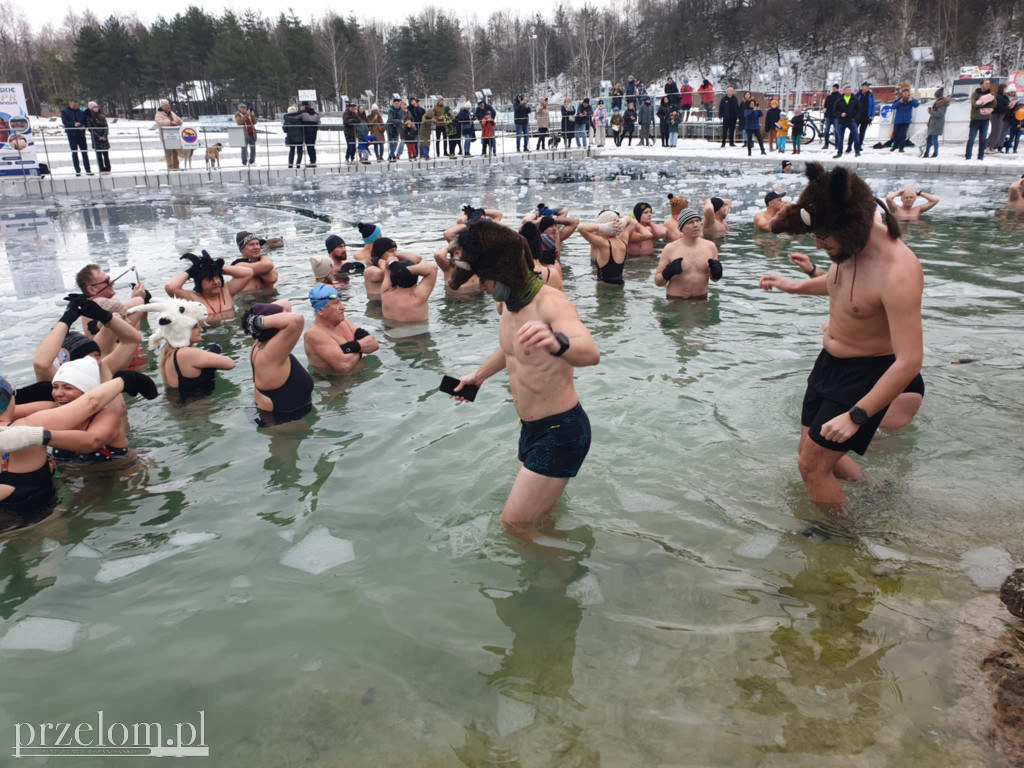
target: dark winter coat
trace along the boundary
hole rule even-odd
[[[805,123],[805,115],[802,113],[798,115],[794,115],[790,122],[792,131],[792,135],[794,138],[802,136]]]
[[[841,124],[847,125],[858,122],[860,105],[859,101],[852,94],[848,104],[845,100],[845,95],[842,95],[835,103],[833,108],[835,117]]]
[[[866,122],[873,119],[876,107],[875,100],[873,93],[869,90],[867,94],[859,92],[855,95],[860,103],[859,122]]]
[[[651,104],[644,102],[637,111],[638,122],[642,125],[654,125],[655,112]]]
[[[760,119],[763,114],[761,110],[748,107],[744,113],[744,130],[759,131],[760,129]]]
[[[456,120],[460,126],[462,138],[466,138],[475,139],[475,128],[472,115],[470,113],[468,108],[461,108],[457,115]]]
[[[779,118],[781,114],[781,109],[778,107],[770,107],[765,116],[765,132],[775,129]]]
[[[837,117],[837,116],[834,110],[835,105],[838,99],[842,97],[842,93],[838,91],[831,93],[825,98],[824,105],[824,117],[827,119]]]
[[[357,138],[357,126],[362,121],[357,112],[352,110],[346,109],[343,115],[343,132],[346,140],[350,142],[355,142]]]
[[[627,109],[623,115],[623,132],[625,136],[631,136],[634,132],[634,128],[637,118],[636,112],[627,108]]]
[[[912,121],[913,109],[920,105],[917,99],[898,99],[893,104],[894,113],[893,118],[894,125],[905,124],[910,124]]]
[[[664,88],[664,94],[668,96],[670,101],[669,102],[672,107],[678,108],[680,104],[679,88],[677,84],[673,82],[667,82]]]
[[[398,138],[405,115],[405,109],[393,106],[388,109],[386,124],[387,134],[393,140]]]
[[[303,142],[307,145],[315,145],[320,123],[320,117],[310,105],[299,111],[299,113],[303,127]]]
[[[487,112],[491,112],[492,116],[496,114],[493,107],[484,101],[479,103],[475,112],[474,116],[477,121],[482,121]]]
[[[562,120],[562,131],[565,132],[573,131],[575,127],[576,115],[575,107],[571,105],[567,106],[563,105],[561,108]]]
[[[576,126],[587,126],[590,124],[593,114],[593,110],[590,104],[581,102],[577,109],[576,118]]]
[[[735,95],[732,96],[724,95],[719,103],[719,115],[724,120],[736,120],[740,115],[740,109],[738,100]]]
[[[76,109],[66,107],[61,110],[61,119],[62,123],[65,128],[75,128],[75,122],[85,125],[85,110],[80,108]]]
[[[285,114],[283,121],[283,128],[285,135],[285,144],[288,146],[296,146],[304,144],[304,130],[302,122],[302,115],[297,112]]]
[[[529,115],[531,111],[530,107],[523,101],[520,100],[515,103],[513,108],[514,120],[514,124],[519,125],[529,125]]]
[[[657,116],[660,123],[664,123],[667,121],[670,114],[674,108],[671,103],[663,103],[658,105]],[[641,125],[645,122],[641,119]],[[640,111],[643,112],[643,106]]]

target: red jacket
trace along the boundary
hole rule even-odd
[[[488,114],[481,122],[482,128],[482,138],[494,138],[495,134],[495,119]]]
[[[702,85],[698,88],[698,92],[701,93],[701,100],[703,104],[707,104],[713,102],[714,98],[714,94],[713,85],[709,85],[706,87]]]
[[[693,100],[693,88],[688,84],[684,84],[680,90],[680,106],[692,106]]]

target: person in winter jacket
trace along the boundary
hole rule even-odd
[[[446,154],[450,159],[454,159],[457,150],[461,152],[461,148],[459,139],[461,138],[461,130],[455,115],[447,104],[444,108],[443,124],[446,138]]]
[[[462,151],[465,157],[471,156],[471,142],[475,140],[475,130],[473,118],[470,112],[470,106],[468,102],[462,105],[455,119],[458,125],[463,144]]]
[[[621,111],[622,105],[622,98],[624,94],[624,90],[621,83],[616,83],[612,91],[612,98],[611,102],[613,110],[618,109]]]
[[[666,94],[662,99],[657,108],[656,114],[658,119],[659,131],[659,135],[662,147],[668,147],[669,121],[669,117],[673,109],[670,98]],[[642,106],[640,115],[641,129],[641,145],[645,144],[644,108]],[[651,143],[653,146],[653,139],[647,136]]]
[[[514,123],[516,135],[516,152],[529,152],[529,115],[531,110],[527,103],[524,95],[521,93],[516,96],[513,106]],[[522,140],[522,148],[520,143]]]
[[[824,129],[823,146],[826,150],[829,146],[830,135],[838,136],[838,130],[835,112],[834,108],[837,102],[842,96],[838,83],[833,83],[831,92],[825,99],[823,105],[825,126]]]
[[[373,136],[372,146],[377,162],[383,162],[383,154],[386,137],[386,126],[377,104],[372,104],[370,114],[368,119],[369,123],[370,131]]]
[[[842,157],[843,147],[843,139],[846,131],[851,129],[856,135],[859,112],[859,101],[853,96],[851,87],[846,85],[841,96],[835,103],[833,108],[837,127],[836,145],[837,153],[832,157],[837,158]],[[860,146],[856,136],[854,146]],[[859,150],[855,154],[859,156]]]
[[[542,97],[539,102],[535,110],[537,130],[537,144],[536,149],[541,149],[546,148],[546,143],[547,135],[550,129],[550,115],[547,97]]]
[[[735,147],[735,138],[736,126],[740,113],[740,106],[733,87],[729,86],[719,103],[719,114],[723,122],[723,129],[721,146],[724,148],[727,138],[731,147]]]
[[[758,104],[755,100],[751,100],[747,104],[744,114],[744,126],[745,144],[748,150],[748,156],[752,155],[753,140],[756,136],[762,156],[766,154],[761,133],[761,126],[760,119],[764,113],[758,108]]]
[[[637,111],[637,118],[640,128],[640,146],[653,145],[653,128],[655,120],[655,111],[650,98],[645,96],[642,100],[639,108]]]
[[[434,131],[434,109],[425,112],[423,119],[419,127],[419,154],[422,158],[430,160],[430,149],[431,137]]]
[[[636,109],[636,97],[637,91],[634,76],[630,75],[628,78],[625,92],[627,108],[631,103]]]
[[[944,133],[946,111],[951,102],[951,98],[944,95],[944,87],[940,87],[935,92],[935,100],[928,109],[929,116],[927,126],[927,137],[924,157],[938,157],[938,138]]]
[[[245,128],[244,135],[245,143],[242,149],[242,166],[255,163],[256,141],[257,136],[255,127],[258,122],[257,115],[244,104],[239,104],[234,117],[236,124]]]
[[[858,139],[857,146],[853,148],[853,136],[851,135],[846,151],[849,152],[854,148],[858,151],[862,150],[867,127],[873,120],[876,105],[874,96],[870,89],[870,83],[865,81],[861,85],[860,91],[856,94],[859,103],[858,118]]]
[[[894,114],[893,118],[894,130],[892,151],[904,152],[905,145],[914,110],[919,104],[917,99],[912,98],[910,88],[903,88],[900,93],[900,97],[893,103]]]
[[[492,105],[488,104],[485,99],[478,103],[474,116],[477,121],[482,123],[484,116],[489,112],[496,117],[496,113]]]
[[[617,147],[621,146],[621,142],[623,137],[623,128],[624,122],[620,109],[616,107],[613,110],[609,123],[615,145]]]
[[[582,136],[582,146],[587,148],[587,135],[590,127],[593,111],[589,98],[584,98],[577,109],[575,124],[575,135],[577,148],[580,146]]]
[[[412,118],[411,114],[407,114],[401,126],[400,135],[402,142],[404,142],[408,151],[407,154],[410,161],[415,160],[418,156],[419,131]],[[395,159],[400,156],[396,154]]]
[[[705,78],[702,82],[702,85],[697,89],[701,97],[701,104],[705,112],[707,120],[712,120],[714,115],[714,89],[712,83]]]
[[[595,140],[596,146],[601,147],[605,145],[606,132],[609,124],[609,115],[603,99],[598,101],[598,104],[594,112],[593,121],[595,129]]]
[[[628,142],[627,146],[631,146],[631,144],[637,120],[637,113],[633,103],[629,103],[623,117],[623,138],[628,138]]]
[[[405,119],[406,114],[400,98],[394,98],[391,106],[388,111],[386,125],[389,142],[389,162],[401,158],[402,145],[404,137],[400,135]],[[413,117],[413,123],[415,124],[415,118]]]
[[[496,124],[495,113],[490,109],[486,109],[481,122],[482,149],[485,157],[489,148],[492,158],[496,153],[496,147],[495,132]]]
[[[679,105],[679,88],[672,77],[667,77],[666,83],[664,89],[664,94],[668,96],[670,106],[674,109],[678,109]]]
[[[769,146],[769,151],[775,151],[776,139],[776,125],[781,112],[778,101],[773,99],[765,117],[764,129]]]
[[[1006,90],[1010,101],[1008,118],[1008,128],[1006,142],[1003,149],[1008,153],[1011,151],[1016,154],[1018,150],[1019,139],[1022,128],[1022,122],[1024,122],[1024,101],[1018,99],[1015,83],[1011,83]]]
[[[783,154],[785,153],[787,139],[790,126],[789,119],[785,113],[781,113],[777,121],[775,133],[778,151]]]
[[[309,102],[302,102],[300,105],[299,113],[303,128],[303,142],[307,157],[306,168],[315,168],[317,159],[316,150],[316,144],[320,121],[320,116]]]
[[[991,82],[987,77],[971,95],[971,101],[969,135],[966,150],[966,159],[970,160],[974,142],[977,136],[979,142],[978,153],[978,160],[983,160],[985,147],[991,116],[994,110],[995,102],[994,96],[991,92]]]
[[[684,77],[682,86],[680,90],[680,108],[682,112],[684,122],[688,122],[693,101],[693,88],[689,83],[688,78]]]
[[[576,110],[570,99],[566,97],[561,108],[562,122],[563,145],[566,149],[570,147],[572,137],[575,132]]]
[[[676,108],[672,108],[668,120],[669,130],[668,147],[677,147],[679,130],[682,120],[682,113]]]
[[[350,101],[347,105],[343,117],[343,132],[346,143],[345,163],[355,162],[358,127],[360,120],[355,103]]]
[[[1006,127],[1010,110],[1009,106],[1010,100],[1006,93],[1007,85],[999,84],[996,90],[994,111],[991,117],[989,134],[986,147],[990,151],[995,150],[1001,153],[1006,135]]]
[[[283,119],[283,128],[285,135],[285,144],[289,147],[288,168],[301,167],[304,153],[303,146],[303,128],[301,118],[296,107],[292,104],[288,109]]]
[[[71,151],[76,176],[81,176],[81,168],[79,160],[79,152],[87,175],[93,175],[88,155],[88,147],[85,135],[85,112],[79,106],[79,102],[75,99],[70,99],[68,106],[61,110],[61,119]],[[162,125],[159,114],[159,109],[156,119],[157,125]],[[173,169],[177,170],[176,151]],[[170,106],[168,101],[167,110],[171,115]],[[172,168],[168,158],[168,169]],[[178,118],[177,126],[181,124]],[[163,102],[161,102],[161,110],[163,107]],[[175,123],[166,123],[170,125]]]
[[[429,112],[431,114],[435,133],[435,150],[434,155],[438,159],[441,155],[443,143],[445,137],[444,120],[444,110],[445,106],[443,98],[439,98],[433,107]]]
[[[794,108],[794,115],[791,121],[792,135],[792,154],[797,155],[801,153],[802,136],[805,123],[805,117],[801,105]]]
[[[158,127],[175,127],[183,125],[181,119],[171,109],[169,101],[165,99],[160,102],[159,108],[155,114],[154,121]],[[179,168],[177,149],[169,149],[165,147],[165,160],[168,170],[178,170]],[[89,169],[88,159],[85,155],[84,160],[87,173],[91,173]],[[78,170],[77,161],[75,164],[76,174]],[[163,141],[163,136],[161,130],[161,141]],[[62,121],[64,118],[64,112],[62,112]]]
[[[93,148],[96,153],[100,174],[110,174],[111,170],[109,155],[110,144],[108,134],[107,120],[96,102],[89,102],[87,108],[84,119],[84,125],[89,131],[92,137]]]

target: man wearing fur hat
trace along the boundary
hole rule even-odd
[[[253,276],[241,293],[255,293],[272,289],[278,280],[278,274],[270,257],[262,255],[261,248],[267,241],[250,232],[242,231],[237,233],[235,237],[240,256],[232,262],[232,266],[243,264],[252,270]]]
[[[693,209],[687,208],[680,212],[676,224],[682,236],[664,247],[654,277],[655,286],[666,287],[666,299],[707,299],[709,279],[716,281],[722,277],[721,263],[718,259],[718,250],[714,243],[702,237],[702,217]]]
[[[514,404],[521,423],[519,458],[521,465],[502,514],[502,523],[513,529],[534,524],[557,503],[570,478],[577,474],[590,448],[591,427],[574,389],[574,368],[598,364],[600,357],[596,344],[564,293],[548,286],[533,272],[529,246],[520,235],[497,223],[485,221],[470,227],[459,235],[460,255],[450,285],[457,289],[472,275],[478,275],[483,290],[505,305],[499,323],[499,347],[475,372],[461,378],[454,395],[468,385],[478,386],[507,367]]]
[[[852,449],[863,456],[888,408],[920,372],[923,353],[921,318],[923,271],[914,253],[903,243],[895,216],[887,216],[884,224],[875,221],[876,205],[881,205],[862,178],[842,167],[829,172],[817,163],[807,164],[808,184],[795,204],[785,206],[770,224],[773,233],[814,234],[817,247],[826,251],[832,262],[827,274],[800,282],[795,292],[830,297],[830,316],[822,350],[809,377],[803,405],[798,467],[811,500],[826,507],[845,503],[846,497],[837,479],[863,479],[863,473],[845,453]],[[768,290],[786,281],[780,275],[765,275],[760,285]]]
[[[189,252],[179,258],[192,262],[186,271],[177,274],[165,286],[166,293],[173,298],[202,302],[206,306],[209,314],[208,322],[213,323],[234,317],[233,297],[240,292],[250,281],[253,275],[250,267],[242,264],[225,266],[223,259],[213,260],[204,249],[201,258]],[[184,285],[189,278],[194,281],[194,290],[185,290]],[[231,276],[231,280],[225,283],[223,275]]]
[[[651,205],[643,201],[635,205],[633,211],[633,218],[637,223],[630,229],[628,237],[627,254],[631,256],[649,256],[653,254],[654,240],[665,240],[667,233],[666,227],[653,222],[653,213]]]

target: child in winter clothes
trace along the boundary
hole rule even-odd
[[[671,148],[677,146],[679,128],[682,121],[682,115],[677,109],[673,108],[669,114],[668,123],[669,136],[668,137],[668,144]]]
[[[496,122],[493,114],[488,110],[481,121],[482,131],[482,147],[483,153],[486,157],[489,148],[492,156],[496,154],[495,128]]]
[[[777,148],[780,153],[784,153],[786,148],[786,143],[790,125],[788,118],[785,113],[781,113],[777,121],[776,130]]]
[[[418,155],[418,148],[419,138],[417,129],[411,115],[407,114],[401,128],[401,136],[402,140],[406,145],[408,157],[410,161],[415,160]]]
[[[797,106],[794,111],[794,116],[791,122],[792,134],[792,154],[800,154],[805,117],[801,106]]]
[[[433,113],[428,111],[423,115],[419,133],[419,154],[425,159],[430,159],[430,144],[433,132],[434,124]]]

